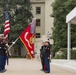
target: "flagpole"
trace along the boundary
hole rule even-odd
[[[19,36],[12,44],[8,49],[10,55],[11,55],[10,50],[15,43],[16,43],[19,38]]]
[[[35,46],[36,48],[35,42],[36,44],[36,18],[34,18],[34,57],[35,59],[36,55],[37,52]]]

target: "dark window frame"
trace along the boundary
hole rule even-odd
[[[36,33],[36,38],[40,38],[41,36],[41,34],[40,33]]]
[[[36,26],[41,26],[41,19],[36,19]]]
[[[36,7],[36,14],[41,14],[41,7]]]

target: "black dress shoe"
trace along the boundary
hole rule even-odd
[[[5,69],[3,70],[1,70],[0,73],[3,73],[7,70]]]
[[[2,71],[0,71],[0,73],[5,73]]]
[[[46,73],[51,73],[48,71],[43,71]]]
[[[43,71],[45,70],[41,69],[39,70]]]

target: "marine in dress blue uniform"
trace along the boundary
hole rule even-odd
[[[40,70],[44,71],[45,69],[45,42],[43,42],[43,46],[42,44],[40,51],[40,55],[42,67],[42,69]]]
[[[46,42],[45,53],[45,64],[46,68],[45,73],[50,73],[50,47],[49,42]]]
[[[3,38],[0,37],[0,72],[3,72],[7,70],[5,70],[6,58],[6,54],[5,43],[3,42]]]

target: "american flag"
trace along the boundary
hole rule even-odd
[[[4,30],[4,37],[7,42],[8,39],[8,34],[10,31],[10,24],[9,19],[8,10],[6,10],[5,17]]]

